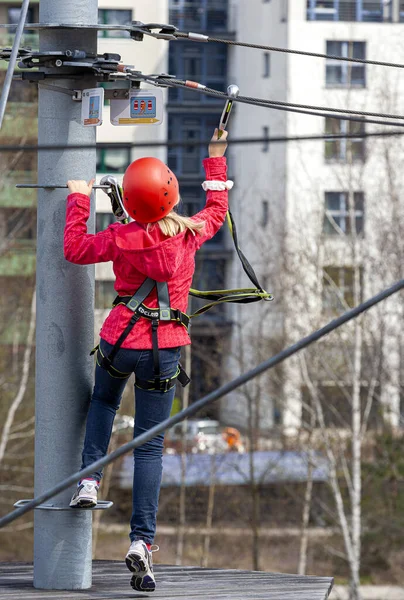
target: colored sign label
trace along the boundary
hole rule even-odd
[[[164,108],[163,95],[162,90],[158,89],[149,90],[129,89],[129,98],[125,99],[119,98],[110,100],[110,120],[113,125],[157,125],[161,124],[163,120]]]
[[[104,88],[94,88],[92,89],[85,89],[82,93],[82,113],[81,115],[82,125],[87,126],[98,126],[102,124],[102,115],[104,99]]]
[[[141,118],[145,117],[150,118],[156,118],[156,97],[145,97],[140,99],[132,98],[131,99],[130,114],[130,118]]]

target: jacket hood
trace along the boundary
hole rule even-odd
[[[116,243],[118,247],[122,252],[127,260],[139,271],[146,276],[158,281],[168,281],[174,274],[183,261],[186,248],[184,241],[185,231],[172,237],[165,237],[158,226],[153,226],[151,230],[147,231],[146,227],[136,222],[132,222],[119,228],[116,232]]]

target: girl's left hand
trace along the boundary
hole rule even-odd
[[[83,180],[70,180],[66,183],[70,193],[80,193],[85,195],[90,196],[92,191],[92,187],[96,179],[91,179],[88,183]]]

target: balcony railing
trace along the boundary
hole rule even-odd
[[[307,0],[307,20],[369,22],[391,22],[393,17],[392,8],[392,3],[387,3],[382,0]],[[400,16],[404,9],[400,7]]]
[[[197,6],[195,2],[182,0],[178,0],[171,3],[169,20],[171,24],[177,27],[181,30],[196,31],[226,31],[228,27],[228,13],[227,0],[200,0]]]

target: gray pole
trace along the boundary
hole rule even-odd
[[[36,388],[35,495],[40,494],[80,467],[84,427],[91,391],[93,366],[89,355],[94,339],[93,306],[94,284],[94,266],[74,266],[65,260],[63,254],[63,233],[65,217],[66,190],[40,190],[38,194]],[[36,509],[34,520],[34,587],[45,589],[85,589],[91,587],[92,537],[92,512],[67,509],[73,488],[71,487],[55,497],[54,506],[68,510]],[[81,103],[73,101],[69,95],[40,88],[38,116],[39,144],[95,144],[95,128],[82,126],[80,122]],[[38,159],[38,181],[42,184],[66,183],[68,179],[91,179],[96,173],[95,149],[42,151]],[[67,1],[40,0],[40,23],[91,24],[97,23],[97,0],[71,0]],[[97,30],[45,29],[40,31],[40,51],[75,49],[97,53]],[[89,76],[82,80],[66,79],[57,81],[58,86],[75,89],[95,87],[96,83],[93,77]],[[92,216],[90,227],[95,223]]]

